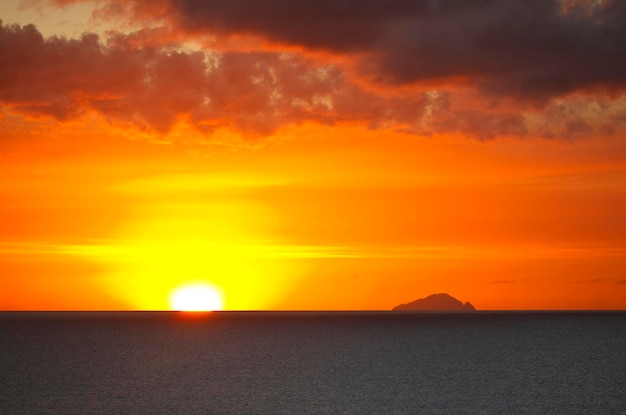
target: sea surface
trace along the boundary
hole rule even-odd
[[[543,313],[485,312],[462,314],[394,312],[218,312],[203,314],[165,312],[27,313],[4,312],[0,314],[0,414],[119,414],[130,415],[153,414],[432,414],[626,414],[626,313],[578,312]]]

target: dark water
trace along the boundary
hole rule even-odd
[[[423,314],[380,312],[354,313],[296,313],[243,312],[188,316],[178,313],[0,313],[0,414],[423,414],[626,414],[626,313],[515,313]]]

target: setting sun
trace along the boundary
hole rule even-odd
[[[170,0],[0,0],[0,307],[0,311],[221,309],[225,311],[346,310],[384,310],[435,293],[452,293],[482,310],[626,310],[626,61],[619,52],[626,45],[625,0],[546,0],[542,2],[421,0],[393,3],[373,0],[353,14],[348,1],[313,0],[300,8],[285,0],[258,0],[254,2]],[[219,295],[207,287],[187,288],[196,283],[217,287]]]
[[[221,310],[223,306],[223,300],[221,291],[217,288],[205,283],[192,283],[177,288],[170,294],[170,309],[177,311],[212,311]]]

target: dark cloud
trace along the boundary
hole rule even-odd
[[[269,134],[280,125],[311,120],[326,124],[344,121],[358,121],[367,123],[373,128],[421,119],[429,100],[422,94],[406,97],[397,96],[385,97],[366,92],[347,80],[343,70],[335,65],[320,65],[300,55],[265,51],[247,52],[182,51],[174,47],[138,47],[140,34],[123,35],[119,33],[104,41],[94,34],[88,34],[79,39],[54,38],[44,39],[34,26],[0,26],[0,56],[4,64],[0,67],[0,103],[13,110],[28,115],[53,117],[60,120],[75,118],[89,111],[96,111],[112,121],[128,122],[164,133],[182,116],[206,133],[224,125],[251,134]]]
[[[223,125],[253,134],[268,134],[281,125],[311,120],[319,123],[359,122],[374,128],[391,128],[412,134],[455,134],[487,139],[503,136],[577,137],[621,134],[626,126],[626,99],[623,91],[626,81],[626,3],[619,1],[588,2],[583,0],[541,1],[515,1],[511,0],[345,1],[218,0],[203,2],[187,0],[97,0],[96,17],[143,22],[150,28],[124,34],[112,33],[105,38],[89,33],[78,39],[43,38],[34,26],[0,26],[0,105],[25,114],[46,115],[65,120],[93,110],[113,121],[123,121],[166,133],[180,117],[208,133]],[[247,48],[229,49],[228,39],[247,34],[266,41]],[[210,35],[213,49],[182,48],[171,40],[184,41],[186,35],[205,43]],[[49,0],[63,5],[82,0]],[[321,61],[319,51],[328,52]]]
[[[626,84],[626,3],[622,0],[587,1],[581,0],[421,0],[367,0],[356,3],[351,0],[307,0],[295,2],[290,0],[220,0],[204,2],[192,0],[169,0],[162,3],[158,10],[162,13],[166,9],[168,19],[183,30],[228,35],[245,33],[258,36],[277,43],[359,56],[358,68],[361,75],[381,84],[398,85],[454,78],[463,79],[495,95],[511,96],[542,102],[548,98],[587,88],[623,88]],[[135,0],[135,9],[146,13],[150,2]]]
[[[202,97],[193,89],[198,73],[204,70],[201,56],[192,54],[168,53],[152,49],[134,49],[122,43],[119,37],[107,45],[103,45],[96,34],[87,34],[79,39],[68,39],[57,37],[44,39],[34,26],[0,26],[0,54],[3,64],[0,68],[0,98],[3,103],[21,112],[36,115],[48,115],[61,120],[75,117],[92,108],[100,110],[103,114],[138,121],[142,120],[157,128],[167,128],[179,112],[196,106]],[[184,71],[186,80],[177,88],[169,88],[168,82],[174,77],[179,78]]]

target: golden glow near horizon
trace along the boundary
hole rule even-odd
[[[245,190],[258,185],[241,183],[242,187],[235,195],[222,195],[222,185],[186,186],[172,188],[170,178],[162,182],[160,176],[144,181],[142,203],[135,207],[131,219],[117,230],[115,237],[99,243],[68,247],[67,252],[105,265],[106,270],[100,277],[101,284],[111,295],[122,296],[121,300],[134,309],[162,309],[168,306],[165,302],[170,291],[187,280],[209,280],[224,293],[224,302],[220,308],[229,309],[245,309],[268,308],[281,296],[287,280],[299,277],[286,264],[272,253],[279,242],[271,229],[276,220],[271,210],[245,197]],[[227,194],[233,190],[229,186]]]

